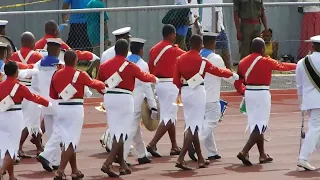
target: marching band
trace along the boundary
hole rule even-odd
[[[215,129],[225,113],[228,103],[220,98],[220,88],[222,79],[234,84],[235,88],[244,97],[239,109],[248,116],[248,125],[250,136],[247,143],[237,156],[244,164],[250,166],[249,151],[256,143],[260,154],[259,163],[273,162],[273,158],[264,150],[264,133],[268,127],[271,103],[271,95],[269,91],[272,70],[291,71],[296,69],[296,64],[282,63],[268,57],[264,57],[265,43],[261,38],[255,38],[252,42],[252,53],[241,61],[237,73],[227,69],[221,57],[215,53],[215,45],[218,34],[206,31],[199,35],[192,35],[190,39],[191,51],[185,52],[173,43],[176,41],[176,28],[171,25],[164,25],[162,32],[163,40],[156,44],[149,52],[150,58],[147,64],[143,59],[145,40],[130,35],[130,27],[121,28],[113,32],[116,38],[115,45],[103,53],[101,59],[86,51],[73,51],[59,37],[59,26],[53,21],[48,21],[45,26],[45,36],[36,43],[32,33],[24,32],[21,37],[22,48],[9,57],[7,51],[12,44],[0,42],[0,133],[0,156],[1,160],[0,179],[7,173],[14,180],[13,164],[16,157],[29,158],[22,150],[22,145],[30,132],[37,148],[38,160],[46,171],[51,172],[55,170],[55,180],[66,179],[65,168],[70,162],[73,180],[84,179],[84,174],[78,169],[76,156],[81,134],[84,117],[83,98],[92,96],[91,88],[96,89],[103,97],[103,103],[95,109],[106,113],[106,120],[109,128],[100,139],[109,154],[100,170],[113,178],[133,173],[127,159],[133,148],[137,151],[137,157],[139,164],[151,163],[148,152],[154,157],[162,156],[157,150],[157,144],[164,134],[168,132],[171,142],[170,156],[178,156],[175,166],[183,170],[192,170],[183,160],[188,150],[190,155],[197,154],[198,168],[206,168],[212,160],[221,158],[215,140]],[[319,97],[319,78],[315,77],[320,66],[314,60],[320,51],[320,36],[311,38],[315,51],[311,56],[298,63],[297,72],[298,93],[302,104],[302,109],[309,112],[315,124],[318,120],[319,109],[306,103],[310,97],[303,90],[313,88],[314,96]],[[316,169],[308,163],[309,155],[318,143],[319,133],[317,125],[312,128],[308,132],[299,157],[298,166],[310,170]],[[96,79],[92,79],[87,72],[76,70],[76,63],[79,59],[102,60]],[[185,135],[182,149],[178,145],[176,139],[176,128],[177,114],[179,106],[184,107]],[[147,130],[156,132],[153,138],[147,145],[143,141],[141,129],[141,119]],[[41,120],[44,121],[45,131],[49,139],[43,149],[41,137],[44,133],[41,127]],[[120,163],[119,173],[115,173],[113,162]],[[209,157],[203,157],[202,151],[206,151]],[[190,152],[190,145],[195,148]],[[309,75],[304,75],[305,70]]]

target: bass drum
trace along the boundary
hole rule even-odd
[[[16,47],[13,42],[10,38],[6,36],[0,35],[0,42],[8,44],[8,48],[7,53],[8,51],[8,57],[10,57],[13,53],[17,51]]]
[[[63,62],[64,62],[64,58],[65,50],[63,49],[61,49],[58,59]],[[37,51],[43,55],[43,57],[47,56],[48,54],[47,50],[43,49],[39,49],[35,50]]]

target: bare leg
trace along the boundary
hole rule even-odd
[[[14,159],[16,158],[12,159],[9,153],[7,151],[4,159],[3,164],[3,165],[0,170],[0,174],[2,175],[3,174],[7,171],[9,175],[9,180],[13,180],[15,179],[14,172]]]
[[[35,134],[32,134],[32,137],[34,141],[33,142],[35,145],[37,149],[37,155],[38,155],[42,152],[44,151],[41,141],[42,136],[41,133],[38,133],[37,137]]]
[[[164,124],[163,120],[157,129],[155,135],[149,144],[151,146],[156,146],[158,142],[164,135],[169,129],[170,126],[169,125],[170,122],[166,124],[168,125],[164,125]]]
[[[101,169],[102,172],[106,173],[111,177],[120,177],[114,172],[112,164],[118,154],[119,151],[121,147],[120,148],[120,143],[118,143],[115,137],[115,136],[113,137],[112,148],[109,154],[108,155],[108,156]]]
[[[177,144],[176,137],[176,128],[174,123],[170,121],[168,124],[169,128],[168,126],[168,131],[169,137],[171,141],[172,146],[171,150],[178,150],[180,149]]]
[[[100,60],[96,60],[92,62],[91,63],[87,70],[86,71],[92,78],[92,73],[94,68],[96,68],[96,72],[95,77],[97,77],[99,66],[100,68]]]
[[[19,150],[18,153],[21,158],[31,158],[30,156],[26,155],[24,151],[23,150],[23,145],[27,138],[29,134],[27,127],[26,129],[25,127],[22,131],[20,142],[19,146]]]
[[[193,142],[195,149],[198,159],[199,168],[200,167],[206,167],[204,166],[209,164],[209,161],[206,161],[203,156],[201,151],[201,147],[198,133],[198,127],[197,127],[194,135],[193,136]]]
[[[64,148],[61,155],[61,159],[60,164],[58,170],[58,174],[63,174],[67,165],[71,159],[74,153],[73,145],[70,143],[68,146],[67,150],[66,151],[64,146],[63,148]]]
[[[187,166],[184,160],[184,158],[188,150],[189,145],[191,144],[193,140],[193,136],[191,131],[190,128],[186,131],[184,139],[183,146],[180,153],[176,163],[176,167],[181,169],[184,170],[191,170],[191,168]]]
[[[120,175],[132,174],[130,173],[132,173],[130,169],[124,159],[124,143],[122,137],[122,135],[119,141],[119,150],[117,155],[119,159],[120,165],[120,167],[119,172],[120,170]]]
[[[71,174],[72,178],[76,178],[80,179],[84,178],[84,176],[81,171],[80,172],[77,166],[77,160],[76,151],[71,157],[69,162],[71,167],[72,172]]]

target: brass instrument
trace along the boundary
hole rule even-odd
[[[100,106],[97,106],[94,108],[100,112],[104,112],[105,114],[106,110],[105,112],[105,107],[103,101],[102,103],[101,101]]]
[[[176,100],[177,101],[171,104],[182,107],[183,105],[181,98],[181,95],[179,94]]]

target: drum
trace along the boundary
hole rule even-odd
[[[223,117],[227,108],[228,102],[221,99],[220,100],[221,114],[219,121],[222,121],[223,119]]]
[[[16,47],[15,46],[10,38],[6,36],[0,35],[0,42],[8,44],[7,53],[8,53],[7,56],[10,57],[13,53],[17,51]]]
[[[141,115],[142,121],[147,130],[151,131],[155,131],[158,127],[160,122],[160,108],[158,100],[156,99],[157,104],[158,116],[156,120],[151,119],[151,111],[147,101],[147,99],[146,97],[143,101],[141,108]]]

